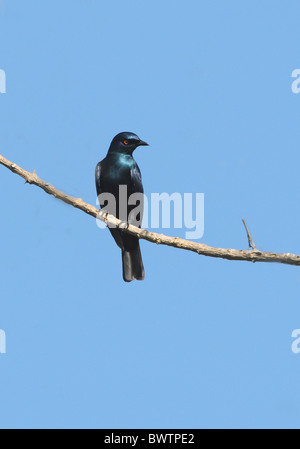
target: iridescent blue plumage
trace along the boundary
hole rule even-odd
[[[140,139],[136,134],[129,132],[122,132],[115,136],[111,143],[106,157],[97,165],[95,174],[96,182],[97,195],[104,193],[110,193],[114,195],[116,202],[116,211],[108,210],[111,214],[115,212],[116,217],[136,225],[140,226],[142,219],[142,206],[138,222],[134,222],[128,220],[128,216],[132,210],[137,206],[128,204],[128,199],[132,193],[138,193],[143,194],[143,188],[140,170],[132,155],[133,152],[138,146],[149,145]],[[118,229],[109,228],[116,242],[122,251],[123,275],[124,281],[129,282],[135,279],[141,280],[144,279],[144,270],[138,238]],[[127,201],[127,213],[126,217],[120,215],[120,207],[122,211],[124,199]],[[126,198],[120,198],[119,186],[126,186]]]

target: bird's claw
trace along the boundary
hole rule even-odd
[[[124,221],[121,221],[119,224],[119,229],[123,231],[128,229],[129,225],[129,223]]]

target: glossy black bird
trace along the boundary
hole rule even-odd
[[[128,215],[137,205],[128,205],[128,199],[132,193],[143,194],[143,188],[140,170],[132,155],[134,150],[139,146],[149,145],[140,139],[136,134],[129,132],[122,132],[115,136],[111,143],[106,158],[97,164],[95,174],[97,194],[106,193],[110,193],[114,195],[116,202],[116,210],[109,210],[107,204],[101,206],[110,213],[123,220],[140,227],[142,221],[143,201],[141,198],[141,206],[138,221],[131,219]],[[138,238],[127,233],[120,229],[114,228],[109,228],[117,244],[122,250],[123,280],[129,282],[134,279],[143,280],[145,276]],[[124,201],[127,201],[127,217],[121,217],[119,208],[123,206]],[[119,186],[126,186],[127,190],[127,197],[121,197],[119,189]]]

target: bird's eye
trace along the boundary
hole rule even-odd
[[[128,140],[124,140],[123,143],[124,145],[128,145],[129,141],[128,143]]]

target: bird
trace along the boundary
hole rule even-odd
[[[97,164],[95,172],[96,188],[98,199],[100,194],[105,193],[113,194],[115,199],[115,206],[114,210],[109,207],[109,201],[104,204],[100,203],[100,207],[125,222],[141,227],[143,215],[143,195],[144,193],[142,181],[141,172],[133,156],[134,150],[140,146],[148,146],[149,144],[142,140],[135,134],[131,132],[121,132],[114,137],[111,143],[106,156],[102,161]],[[123,229],[108,227],[117,244],[121,248],[122,258],[122,265],[123,279],[126,283],[135,280],[143,280],[145,276],[144,268],[140,248],[139,239],[136,237],[127,233]],[[129,214],[137,205],[128,205],[128,198],[134,193],[139,194],[139,212],[134,220]],[[126,197],[120,193],[120,186],[126,186],[127,192]],[[124,205],[126,213],[124,217]]]

